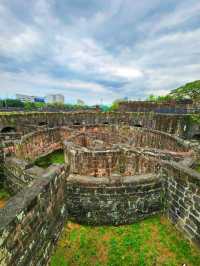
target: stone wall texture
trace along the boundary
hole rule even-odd
[[[67,218],[66,199],[65,187],[66,173],[62,167],[60,168],[56,168],[33,183],[30,187],[24,189],[10,200],[5,208],[0,210],[0,265],[11,265],[9,266],[29,265],[33,266],[38,265],[44,266],[48,263],[53,247],[57,240],[62,229],[63,225]]]
[[[50,113],[39,112],[35,113],[26,113],[6,114],[0,115],[0,132],[6,127],[12,127],[18,132],[27,133],[41,128],[41,123],[43,128],[46,126],[51,127],[70,126],[75,125],[79,125],[122,124],[135,125],[167,132],[171,134],[175,134],[179,136],[183,136],[187,137],[191,135],[193,130],[193,124],[189,123],[190,115],[169,115],[165,114],[145,113],[138,113],[128,112],[124,113],[116,112],[111,113],[93,112]]]
[[[69,211],[69,217],[77,222],[95,225],[110,224],[115,224],[115,225],[131,223],[160,212],[163,208],[162,195],[162,182],[154,175],[145,175],[143,176],[125,177],[120,180],[112,180],[112,182],[107,178],[100,179],[96,178],[91,179],[87,177],[73,176],[69,177],[67,183],[67,207]]]
[[[197,244],[200,248],[200,174],[197,173],[190,169],[185,168],[175,163],[170,162],[165,165],[163,170],[165,179],[166,199],[166,209],[168,216],[171,220],[192,242]]]

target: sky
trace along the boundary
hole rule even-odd
[[[143,100],[150,94],[163,95],[184,83],[200,79],[200,0],[139,0],[49,0],[0,0],[0,98],[9,97],[15,97],[16,92],[30,95],[43,96],[54,93],[62,93],[65,97],[65,102],[74,103],[78,99],[82,99],[88,104],[109,104],[117,99],[126,97],[133,100]]]

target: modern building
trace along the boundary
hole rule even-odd
[[[45,98],[44,97],[32,96],[21,94],[16,94],[16,98],[23,102],[45,102]]]
[[[46,96],[47,102],[52,104],[53,103],[59,103],[64,104],[64,96],[61,94],[50,94]]]
[[[31,96],[22,94],[16,94],[16,98],[21,101],[24,102],[35,102],[35,98],[37,98],[35,96]]]

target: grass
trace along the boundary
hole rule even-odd
[[[195,168],[195,169],[199,174],[200,172],[200,163],[199,161]]]
[[[3,208],[4,207],[6,202],[10,196],[10,195],[4,188],[0,188],[0,208]]]
[[[50,154],[49,154],[46,156],[40,158],[35,161],[35,164],[40,167],[45,168],[49,167],[50,165],[54,163],[59,164],[63,164],[64,162],[64,155],[63,150],[58,150],[54,152]]]
[[[166,218],[160,216],[147,219],[141,222],[130,225],[116,227],[112,226],[103,226],[97,227],[83,226],[69,222],[66,226],[57,245],[55,252],[51,259],[51,266],[154,266],[162,265],[165,266],[177,266],[185,264],[188,266],[200,266],[200,254],[196,247],[190,245]]]

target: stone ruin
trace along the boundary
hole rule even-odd
[[[0,265],[44,265],[48,264],[53,249],[65,223],[69,220],[73,220],[79,223],[94,225],[116,225],[132,223],[158,213],[164,213],[179,230],[194,243],[200,246],[200,175],[192,168],[199,159],[200,143],[188,140],[198,128],[187,123],[189,117],[145,114],[139,113],[86,113],[33,113],[4,115],[0,116],[1,140],[1,146],[0,155],[2,160],[1,165],[4,184],[13,194],[4,208],[0,210]],[[39,158],[60,149],[64,150],[65,163],[61,165],[55,164],[51,165],[46,169],[36,166],[34,162]],[[7,132],[5,128],[13,128]]]

